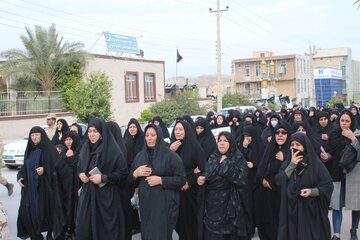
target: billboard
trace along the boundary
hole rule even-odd
[[[108,51],[121,52],[136,54],[139,54],[140,52],[138,48],[137,42],[137,38],[135,37],[128,36],[110,33],[108,32],[103,32],[103,33],[105,37],[107,48]]]
[[[315,68],[314,71],[314,78],[317,79],[342,79],[342,72],[340,69],[330,68]]]

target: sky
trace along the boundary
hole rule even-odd
[[[102,33],[108,31],[112,33],[136,37],[139,49],[144,50],[144,59],[165,61],[165,79],[177,76],[194,77],[207,74],[216,74],[217,70],[216,53],[216,15],[209,12],[209,8],[216,9],[217,0],[108,0],[104,1],[92,0],[63,0],[59,1],[47,0],[0,0],[0,52],[14,48],[24,49],[19,36],[26,34],[25,26],[33,30],[36,24],[46,28],[54,23],[59,34],[67,42],[84,42],[86,51],[98,54],[107,54],[105,39]],[[262,0],[220,0],[220,9],[230,8],[224,12],[221,17],[222,74],[231,75],[231,60],[251,57],[253,51],[272,51],[275,55],[304,54],[309,51],[309,46],[314,45],[318,48],[330,48],[347,47],[352,49],[353,59],[360,60],[360,10],[354,4],[355,0],[303,0],[299,1],[277,0],[268,1]],[[176,65],[176,48],[183,58],[180,62]],[[116,55],[111,51],[108,55]]]

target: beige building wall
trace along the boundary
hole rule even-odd
[[[248,96],[253,99],[261,98],[261,84],[262,80],[261,69],[261,61],[265,60],[268,65],[273,60],[275,67],[275,73],[276,81],[267,81],[270,95],[273,92],[272,89],[276,88],[276,95],[287,95],[292,97],[292,99],[296,99],[297,95],[296,86],[296,77],[298,76],[298,72],[296,63],[297,55],[273,56],[272,52],[262,51],[253,53],[254,58],[238,59],[233,60],[232,86],[235,92]],[[249,76],[246,76],[246,72],[247,64],[249,67]],[[282,68],[283,64],[287,65],[285,73]],[[308,74],[308,69],[303,74]],[[260,65],[260,75],[259,72],[259,63]],[[259,57],[264,56],[266,57]]]
[[[138,118],[143,110],[147,109],[154,103],[163,99],[165,94],[165,66],[164,61],[155,61],[139,59],[130,59],[107,56],[98,55],[88,60],[85,71],[86,75],[89,75],[94,72],[101,72],[106,74],[112,82],[113,89],[112,90],[112,99],[111,99],[113,115],[113,119],[120,125],[127,125],[130,118]],[[126,72],[134,72],[138,74],[138,85],[139,102],[125,102],[125,76]],[[156,102],[145,102],[144,95],[144,73],[151,73],[155,74],[156,92]]]

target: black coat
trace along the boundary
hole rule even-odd
[[[205,199],[202,201],[203,205],[198,209],[201,209],[202,224],[210,231],[216,234],[232,234],[243,237],[248,237],[249,224],[251,224],[248,206],[248,189],[247,184],[248,180],[247,174],[248,172],[245,159],[237,148],[235,142],[230,133],[221,133],[229,140],[230,146],[228,151],[226,154],[227,158],[221,162],[222,154],[218,151],[212,154],[203,173],[206,179],[204,187],[205,189]],[[201,232],[199,236],[202,236]]]
[[[120,240],[124,239],[123,215],[119,191],[119,183],[123,181],[127,178],[128,172],[126,161],[118,145],[112,135],[108,130],[106,123],[103,119],[96,118],[90,120],[89,127],[94,126],[101,134],[101,139],[95,144],[90,144],[90,141],[86,142],[81,149],[78,167],[79,172],[87,174],[96,166],[107,180],[106,184],[101,188],[90,181],[82,184],[80,196],[78,200],[78,204],[76,222],[76,239],[91,239],[95,240],[104,239],[112,239]]]
[[[50,141],[45,132],[41,127],[33,127],[30,131],[29,138],[24,158],[24,164],[19,172],[18,171],[17,179],[23,178],[22,183],[26,186],[21,189],[21,197],[17,222],[18,237],[24,239],[30,237],[36,239],[41,232],[46,231],[51,231],[53,224],[53,211],[54,207],[53,188],[52,186],[53,182],[52,174],[55,161],[57,157],[57,152],[54,145]],[[41,133],[41,142],[36,146],[32,143],[31,136],[32,133]],[[38,167],[43,167],[44,171],[43,175],[37,175],[35,169]]]
[[[150,187],[147,182],[145,177],[140,177],[135,181],[139,188],[139,197],[141,221],[141,230],[142,240],[168,240],[172,239],[172,233],[178,219],[180,200],[180,189],[185,183],[185,171],[181,160],[179,156],[167,148],[165,145],[160,128],[154,125],[148,125],[145,130],[149,128],[154,128],[157,133],[157,140],[155,149],[151,150],[146,147],[137,155],[133,162],[129,177],[129,181],[134,181],[132,177],[135,170],[142,165],[146,165],[152,169],[152,176],[160,176],[162,179],[162,185]]]
[[[282,189],[281,206],[278,236],[278,240],[327,240],[331,238],[330,223],[328,217],[328,210],[333,189],[333,185],[332,180],[328,172],[314,151],[311,143],[307,137],[301,133],[297,133],[292,136],[292,139],[303,143],[305,150],[305,156],[303,161],[307,163],[305,170],[301,173],[301,170],[297,172],[298,166],[288,178],[284,173],[282,181]],[[317,188],[319,191],[319,196],[313,197],[310,196],[306,198],[299,195],[301,190],[307,188]]]

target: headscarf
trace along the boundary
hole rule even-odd
[[[127,162],[130,167],[136,155],[143,149],[144,145],[145,136],[143,131],[139,123],[135,118],[131,118],[128,124],[124,134],[124,140],[127,152]],[[129,128],[131,124],[135,125],[137,129],[137,132],[135,136],[132,136],[129,132]]]
[[[63,137],[64,135],[64,134],[70,130],[70,129],[66,120],[64,119],[58,119],[57,122],[61,122],[62,124],[62,129],[61,127],[60,132],[56,126],[56,131],[52,140],[52,143],[55,145],[59,143],[62,144],[64,140],[64,138],[62,137],[61,141],[60,139],[59,141],[59,134],[60,136],[59,131],[62,135]]]
[[[155,116],[152,121],[153,124],[156,121],[160,122],[159,123],[159,125],[162,131],[163,131],[163,135],[164,139],[169,138],[170,138],[169,132],[165,124],[160,116]]]
[[[106,122],[108,129],[109,127],[110,134],[111,132],[113,136],[124,156],[126,159],[127,153],[125,145],[123,138],[121,129],[119,125],[116,122],[112,121],[108,121],[109,122]]]
[[[205,118],[201,117],[198,117],[195,122],[195,127],[201,126],[201,127],[205,129],[198,135],[197,134],[197,139],[205,152],[206,160],[208,160],[209,156],[215,151],[217,147],[215,138],[211,131],[209,123],[207,122]]]
[[[340,157],[341,159],[342,152],[347,144],[350,144],[351,140],[342,135],[342,133],[343,129],[340,127],[340,123],[339,126],[332,131],[329,135],[328,146],[328,151],[332,157],[331,161],[329,161],[325,163],[334,181],[340,181],[343,175],[342,169],[339,165]],[[340,113],[339,119],[340,122],[341,117],[346,114],[350,117],[351,121],[350,129],[351,131],[355,131],[355,117],[349,110],[345,109]]]
[[[282,183],[282,194],[280,212],[278,239],[282,240],[293,239],[310,239],[314,237],[317,239],[330,239],[330,226],[328,218],[328,209],[333,189],[332,179],[312,147],[312,143],[306,135],[302,133],[295,133],[291,135],[290,142],[295,141],[299,142],[304,147],[304,159],[297,164],[296,168],[289,178],[285,174]],[[299,196],[300,191],[306,188],[317,188],[319,191],[319,196],[315,198],[306,198]],[[316,218],[311,217],[315,214]],[[309,226],[318,226],[313,228]]]
[[[101,118],[94,118],[89,120],[88,128],[93,127],[101,134],[101,136],[97,143],[93,144],[92,145],[89,139],[83,146],[80,153],[79,168],[81,172],[87,173],[91,170],[89,167],[90,155],[96,151],[100,151],[101,155],[95,164],[104,175],[112,172],[116,165],[121,167],[122,171],[127,172],[127,166],[123,164],[125,163],[125,159],[120,148],[115,140],[113,136],[109,131],[109,129],[106,124],[105,120]]]

